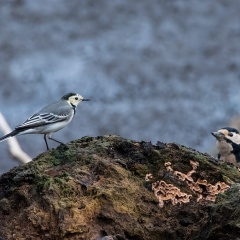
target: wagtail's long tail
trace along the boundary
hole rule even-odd
[[[4,136],[0,138],[0,142],[7,140],[9,138],[19,134],[19,133],[23,131],[19,130],[15,129],[15,130]]]

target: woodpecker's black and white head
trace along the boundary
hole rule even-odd
[[[226,128],[222,128],[216,132],[212,132],[212,134],[217,140],[217,146],[219,151],[218,155],[218,159],[232,164],[238,167],[240,167],[240,136],[239,132],[235,128],[225,127]]]

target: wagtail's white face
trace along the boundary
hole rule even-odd
[[[70,96],[68,100],[71,105],[77,106],[80,102],[84,100],[84,99],[81,95],[77,94],[76,94],[72,96]]]
[[[64,95],[62,98],[63,100],[67,100],[68,101],[70,105],[77,107],[78,104],[83,101],[88,101],[91,99],[86,99],[80,95],[76,93],[71,93]]]

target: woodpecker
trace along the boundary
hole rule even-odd
[[[218,154],[218,160],[222,160],[225,162],[232,164],[237,167],[240,168],[240,136],[239,132],[235,128],[225,127],[223,128],[222,128],[216,132],[215,132],[210,133],[217,139],[217,145],[219,153]]]

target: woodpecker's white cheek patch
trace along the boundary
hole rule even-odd
[[[231,141],[237,144],[240,144],[240,135],[235,133],[234,132],[232,137],[228,137]]]
[[[225,138],[228,139],[237,144],[240,144],[240,134],[235,133],[231,133],[233,134],[233,136],[225,135]]]

